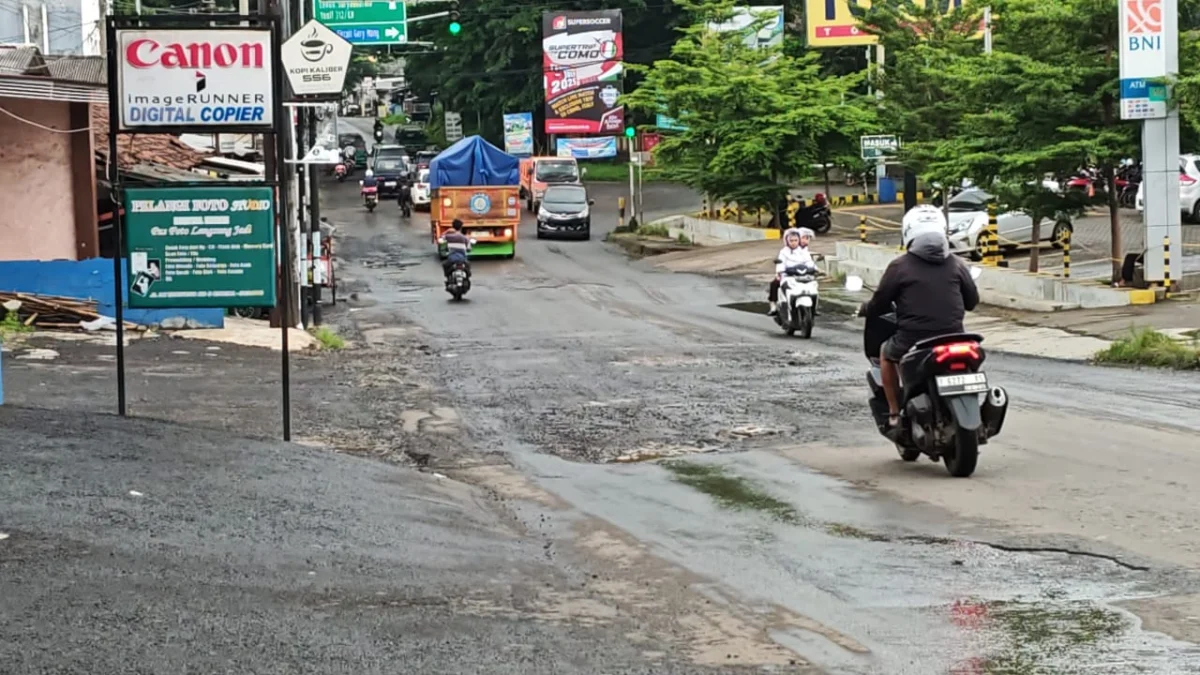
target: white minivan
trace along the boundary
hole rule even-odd
[[[1200,223],[1200,164],[1197,163],[1200,158],[1192,153],[1180,156],[1179,165],[1180,197],[1179,204],[1184,219]],[[1139,186],[1136,198],[1136,208],[1139,212],[1144,210],[1144,196],[1145,180]]]

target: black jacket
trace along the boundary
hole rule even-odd
[[[945,239],[939,235],[922,235],[915,238],[908,253],[890,262],[865,310],[866,317],[875,317],[892,312],[894,303],[898,329],[896,335],[897,343],[908,344],[939,335],[963,332],[964,312],[973,310],[979,302],[978,290],[966,264],[957,257],[950,254]]]

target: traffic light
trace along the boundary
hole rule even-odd
[[[459,20],[459,2],[455,0],[450,1],[448,32],[452,35],[457,35],[462,31],[462,26]]]
[[[633,138],[636,134],[636,128],[633,122],[632,116],[628,114],[624,116],[624,133],[627,138]]]

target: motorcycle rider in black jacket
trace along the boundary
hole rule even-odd
[[[898,331],[882,345],[880,357],[880,368],[889,410],[889,435],[899,430],[900,381],[898,362],[919,341],[942,335],[963,332],[964,312],[973,310],[979,302],[979,293],[967,265],[950,251],[946,231],[946,221],[940,209],[929,205],[920,205],[909,211],[902,221],[902,239],[908,251],[890,263],[882,276],[871,300],[860,308],[861,315],[871,319],[894,311]]]

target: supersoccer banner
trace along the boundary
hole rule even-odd
[[[597,134],[610,135],[624,130],[624,106],[617,106],[617,97],[622,93],[623,55],[622,22],[620,9],[584,12],[546,12],[543,17],[543,64],[546,112],[545,132],[549,134]]]

